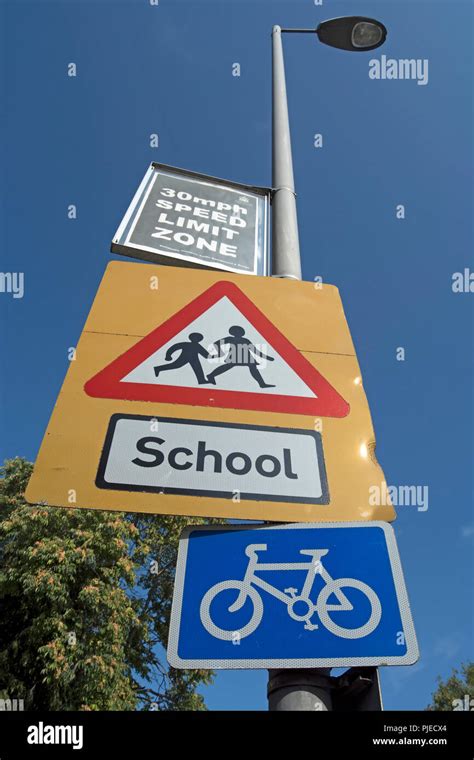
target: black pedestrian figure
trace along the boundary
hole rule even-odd
[[[229,335],[219,340],[214,344],[217,350],[217,355],[221,356],[225,345],[229,345],[230,349],[224,360],[224,363],[212,371],[207,378],[208,382],[216,384],[215,378],[234,367],[241,366],[248,367],[250,373],[261,388],[276,387],[265,382],[258,368],[258,361],[257,356],[271,361],[275,359],[262,352],[253,345],[250,340],[244,337],[246,331],[240,326],[233,326],[229,328]]]
[[[199,355],[208,358],[209,353],[200,343],[204,336],[199,333],[192,333],[188,335],[189,342],[183,342],[175,344],[168,349],[165,356],[167,362],[171,361],[174,353],[179,350],[181,353],[175,361],[167,365],[159,365],[154,367],[155,376],[158,377],[161,372],[177,369],[189,364],[193,370],[199,384],[206,384],[206,379],[200,363]]]

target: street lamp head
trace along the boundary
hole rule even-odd
[[[319,24],[316,30],[319,40],[325,44],[338,48],[351,51],[367,51],[378,47],[384,43],[387,35],[387,29],[380,21],[366,17],[355,16],[351,17],[342,17],[328,20]]]

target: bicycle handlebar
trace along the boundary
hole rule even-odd
[[[266,544],[251,544],[246,547],[245,552],[245,553],[249,558],[254,555],[259,551],[266,551],[268,547],[267,546]]]

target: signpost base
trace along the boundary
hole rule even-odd
[[[268,694],[269,711],[332,711],[332,699],[331,692],[332,686],[330,674],[330,668],[316,668],[318,669],[285,670],[269,670]]]
[[[382,711],[383,707],[377,667],[353,667],[337,677],[330,677],[330,668],[319,668],[302,670],[269,670],[268,695],[269,711]]]

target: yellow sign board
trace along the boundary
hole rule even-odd
[[[113,262],[108,265],[53,412],[27,491],[26,500],[57,506],[276,521],[394,520],[395,514],[391,503],[373,504],[373,492],[387,493],[383,473],[374,456],[375,439],[357,360],[337,288],[328,285],[141,264]]]

